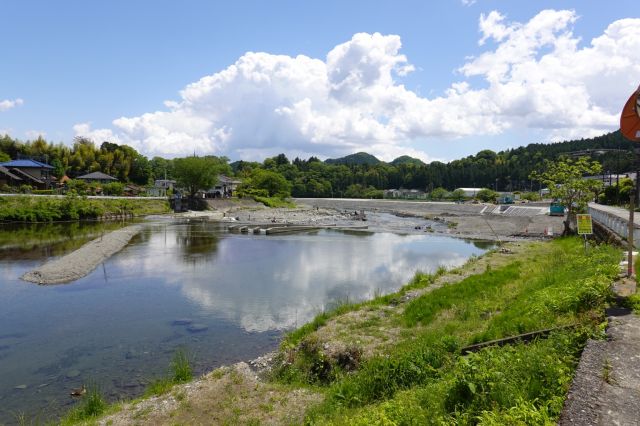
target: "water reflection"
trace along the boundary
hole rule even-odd
[[[130,224],[125,222],[95,222],[75,222],[22,224],[18,223],[6,224],[0,224],[0,259],[37,259],[62,255],[79,247],[86,242],[103,234]]]
[[[271,236],[248,236],[226,235],[220,239],[219,229],[205,224],[168,227],[162,232],[150,233],[148,247],[154,251],[143,256],[119,258],[117,264],[122,268],[129,268],[142,262],[143,275],[155,277],[175,286],[192,302],[212,315],[225,317],[250,332],[288,329],[306,322],[337,300],[363,300],[376,294],[393,291],[410,280],[417,270],[430,273],[440,266],[452,267],[462,264],[470,255],[480,253],[474,245],[453,239],[422,235],[358,234],[358,238],[333,231],[321,231],[315,235]],[[174,245],[182,255],[179,262],[175,257]]]
[[[352,235],[335,231],[279,236],[233,235],[225,232],[223,226],[211,223],[158,222],[150,224],[121,251],[84,278],[65,286],[36,286],[19,281],[21,275],[43,262],[46,258],[0,258],[0,423],[14,421],[10,413],[21,411],[33,413],[45,408],[48,414],[64,411],[71,402],[68,391],[91,379],[97,381],[111,401],[139,395],[150,379],[165,372],[176,347],[185,345],[195,354],[196,371],[201,372],[220,365],[250,359],[275,348],[282,331],[306,323],[318,312],[341,300],[358,300],[394,290],[410,280],[416,270],[432,271],[441,265],[457,266],[471,255],[483,253],[483,249],[465,241],[430,235],[398,235],[390,233],[359,233]]]

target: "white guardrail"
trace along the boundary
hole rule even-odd
[[[626,240],[628,236],[629,227],[628,226],[628,218],[621,217],[619,212],[610,210],[605,206],[599,206],[591,203],[588,208],[588,212],[592,217],[593,220],[608,228],[613,232]],[[640,225],[634,222],[634,229],[633,233],[634,247],[640,248]],[[635,212],[636,218],[640,213],[640,212]]]

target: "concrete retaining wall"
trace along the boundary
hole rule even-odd
[[[595,206],[590,205],[588,209],[588,213],[591,214],[593,220],[604,226],[626,240],[628,235],[628,220],[624,219],[619,216],[603,210],[599,209]],[[634,237],[634,247],[640,248],[640,227],[638,224],[634,224],[633,239]],[[640,212],[636,212],[636,216],[640,214]]]

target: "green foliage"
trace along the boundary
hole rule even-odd
[[[495,202],[497,197],[498,197],[498,193],[490,189],[486,188],[485,188],[481,190],[476,194],[476,198],[484,202]]]
[[[522,199],[530,201],[539,201],[541,200],[541,196],[536,192],[526,192],[521,195],[521,197]]]
[[[199,190],[207,190],[214,186],[217,181],[218,175],[230,170],[225,160],[215,157],[187,157],[185,158],[179,158],[174,160],[174,174],[179,187],[186,188],[190,196],[194,197]]]
[[[601,165],[594,161],[590,161],[583,157],[575,161],[567,160],[560,160],[553,162],[549,161],[545,162],[545,171],[541,172],[535,171],[531,173],[530,178],[541,182],[549,189],[551,197],[557,200],[563,205],[567,207],[568,213],[568,217],[565,223],[565,234],[569,233],[570,222],[574,220],[577,213],[583,211],[587,205],[602,188],[602,181],[595,179],[584,179],[584,175],[596,175],[600,173],[602,169]]]
[[[164,200],[129,200],[107,199],[89,199],[72,195],[57,198],[49,197],[31,197],[27,196],[5,197],[0,197],[0,222],[47,222],[67,220],[93,219],[108,215],[118,215],[124,213],[135,215],[141,215],[159,213],[164,213],[169,211],[168,203]]]
[[[124,191],[124,184],[123,184],[119,182],[110,182],[112,183],[104,184],[102,186],[102,190],[104,195],[115,196],[119,196],[123,195]]]
[[[379,164],[382,162],[374,156],[370,154],[363,152],[359,152],[354,154],[349,155],[336,159],[328,159],[324,162],[328,164],[341,165],[374,165]]]
[[[455,190],[449,194],[449,198],[456,201],[462,201],[466,198],[465,195],[464,191],[461,189],[457,189]]]
[[[403,315],[408,327],[415,327],[411,337],[385,349],[383,354],[363,361],[356,372],[345,374],[330,363],[333,373],[324,403],[309,413],[308,423],[327,424],[400,424],[416,422],[420,424],[521,424],[552,424],[558,417],[581,350],[587,338],[596,332],[601,319],[599,315],[609,294],[609,285],[616,275],[619,251],[607,246],[592,247],[586,256],[579,239],[563,239],[539,246],[521,260],[467,278],[458,283],[436,289],[410,302]],[[573,331],[559,331],[530,343],[488,348],[464,358],[458,354],[459,348],[467,344],[565,324],[582,324]],[[292,356],[292,366],[307,372],[308,365]],[[412,285],[420,284],[423,276],[417,276]],[[314,335],[310,334],[303,339],[313,341]],[[296,377],[294,372],[289,372],[289,377]]]
[[[267,196],[272,197],[285,198],[291,196],[291,184],[286,180],[282,174],[272,170],[265,170],[257,169],[252,172],[250,179],[245,184],[246,187],[255,190],[261,190],[266,191]]]
[[[483,274],[470,276],[454,286],[445,286],[435,290],[427,295],[413,300],[407,307],[404,314],[407,325],[413,325],[420,323],[428,323],[439,313],[454,306],[463,311],[466,303],[472,304],[475,299],[486,297],[492,293],[499,291],[500,287],[517,279],[520,275],[521,265],[518,261],[500,269],[487,271]]]
[[[474,155],[446,163],[435,161],[428,164],[406,156],[400,157],[390,163],[385,163],[366,153],[359,153],[339,159],[323,162],[314,157],[304,160],[297,158],[290,162],[284,154],[266,159],[264,163],[240,161],[232,163],[233,171],[241,179],[249,179],[255,170],[264,169],[281,174],[291,186],[290,191],[295,197],[344,197],[348,187],[355,184],[378,191],[391,188],[425,189],[442,188],[449,190],[470,185],[510,191],[539,189],[540,183],[530,179],[531,172],[542,168],[544,160],[555,160],[564,153],[580,150],[601,148],[632,149],[634,144],[623,139],[619,131],[598,137],[552,144],[540,143],[498,152],[483,150]],[[21,142],[6,135],[0,137],[0,151],[15,159],[19,156],[32,156],[42,159],[47,158],[55,168],[54,175],[66,173],[71,177],[98,170],[116,177],[122,182],[133,182],[143,185],[154,179],[175,179],[175,161],[156,157],[149,160],[128,146],[105,142],[98,147],[90,140],[76,137],[73,146],[49,143],[41,138],[34,141]],[[596,157],[605,170],[623,172],[633,167],[632,156],[614,152]],[[226,159],[220,158],[225,167],[222,173],[230,175],[231,169],[226,167]],[[377,193],[364,194],[359,195],[368,199],[377,197]],[[432,199],[443,199],[445,194],[438,195],[437,190]]]
[[[635,313],[640,315],[640,293],[636,293],[636,294],[629,296],[624,302],[626,306],[634,310]]]
[[[411,164],[417,166],[423,166],[427,165],[422,160],[408,156],[409,155],[405,155],[398,157],[391,162],[390,164],[394,166],[397,166],[403,164]]]
[[[183,348],[178,348],[175,353],[170,363],[170,371],[169,376],[157,379],[150,383],[145,392],[146,396],[162,395],[171,390],[174,385],[190,381],[193,377],[193,373],[188,354]]]
[[[383,190],[377,190],[374,186],[365,187],[359,184],[353,184],[349,185],[344,193],[344,197],[351,198],[358,198],[379,199],[383,198]]]
[[[601,196],[599,201],[605,204],[613,205],[618,204],[626,204],[629,202],[631,193],[634,189],[635,184],[632,179],[627,178],[622,178],[618,183],[604,188],[604,192]]]
[[[7,154],[1,151],[0,152],[0,162],[7,162],[11,160],[11,157]]]
[[[447,198],[449,194],[449,192],[445,189],[441,187],[440,187],[433,189],[430,194],[430,198],[433,200],[441,200]]]
[[[76,194],[77,195],[86,195],[89,185],[86,181],[79,179],[71,179],[65,183],[67,190]]]
[[[183,383],[188,381],[193,378],[193,374],[188,355],[183,348],[178,348],[175,353],[170,365],[173,375],[172,379],[174,383]]]
[[[108,406],[103,397],[97,384],[90,384],[87,388],[86,393],[82,398],[79,406],[73,409],[61,420],[60,424],[74,424],[80,422],[94,419],[104,413]]]

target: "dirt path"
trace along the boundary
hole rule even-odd
[[[142,228],[142,225],[132,225],[121,229],[113,231],[103,236],[97,238],[87,243],[77,250],[60,258],[48,262],[32,271],[28,272],[21,277],[23,280],[40,284],[57,284],[70,282],[86,276],[100,264],[114,254],[122,249],[130,240],[134,236],[139,233]]]

